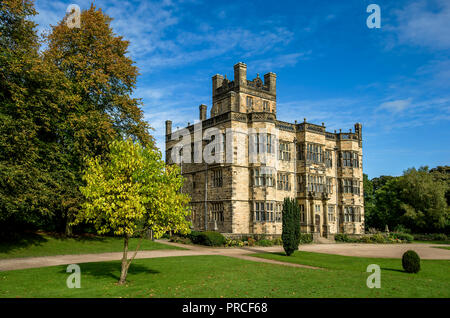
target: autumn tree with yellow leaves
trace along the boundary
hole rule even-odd
[[[155,238],[159,238],[166,232],[171,230],[175,233],[187,234],[190,230],[190,223],[186,220],[189,213],[189,196],[180,192],[184,181],[176,165],[167,166],[162,159],[159,151],[149,147],[144,147],[139,143],[128,140],[113,141],[110,145],[108,155],[104,157],[95,157],[87,160],[87,167],[82,178],[86,185],[80,189],[86,200],[82,209],[76,216],[74,224],[85,222],[92,223],[100,234],[112,233],[124,237],[124,246],[120,279],[119,284],[125,284],[128,268],[139,250],[139,245],[130,260],[128,260],[128,242],[130,237],[141,234],[147,230],[152,230]]]

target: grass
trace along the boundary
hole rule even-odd
[[[56,255],[79,254],[101,253],[112,252],[119,252],[123,251],[123,238],[117,237],[83,236],[76,238],[68,238],[53,236],[41,233],[27,234],[16,241],[7,243],[3,242],[0,245],[0,259],[49,256]],[[176,247],[167,245],[149,240],[143,239],[141,245],[140,250],[175,249],[183,249]],[[136,249],[139,239],[137,238],[132,238],[129,243],[129,247],[132,251]]]
[[[437,248],[450,250],[450,246],[432,246],[433,248]]]
[[[66,287],[66,279],[70,276],[66,271],[67,266],[60,266],[0,272],[0,297],[179,297],[184,298],[207,297],[253,297],[257,298],[270,297],[444,297],[450,298],[449,261],[422,261],[422,272],[415,274],[408,274],[401,271],[401,260],[360,258],[302,252],[290,257],[273,254],[264,254],[260,257],[303,263],[324,268],[323,270],[306,269],[255,262],[216,255],[210,256],[191,256],[133,260],[128,277],[128,284],[122,286],[116,285],[120,272],[120,261],[81,264],[81,289],[70,289]],[[370,289],[366,287],[366,279],[371,274],[365,272],[366,266],[373,263],[381,264],[381,289]]]
[[[253,254],[253,256],[281,261],[320,267],[324,268],[335,273],[339,273],[341,288],[353,284],[356,277],[360,276],[368,278],[369,273],[366,273],[366,269],[369,264],[379,264],[381,271],[381,289],[374,291],[376,295],[384,297],[450,297],[450,261],[446,260],[421,260],[421,271],[417,274],[409,274],[403,271],[401,263],[401,259],[377,258],[369,258],[355,257],[296,251],[292,256],[288,257],[281,253],[273,253]],[[368,292],[363,286],[360,290],[362,293],[355,297],[363,297]]]
[[[419,241],[414,240],[413,243],[417,243],[430,244],[450,244],[450,240],[440,241]]]

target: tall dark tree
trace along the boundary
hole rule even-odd
[[[375,195],[374,189],[373,182],[369,179],[367,174],[363,174],[363,179],[364,207],[364,211],[365,229],[367,230],[372,227],[374,222],[373,218],[375,215],[375,198],[374,193]]]
[[[285,198],[283,203],[282,218],[282,235],[283,247],[287,256],[290,256],[294,251],[298,250],[298,246],[300,242],[300,207],[295,199]]]
[[[35,23],[30,20],[36,13],[32,0],[5,0],[0,3],[0,222],[2,226],[2,232],[9,230],[14,231],[15,227],[48,222],[55,210],[60,208],[60,194],[66,191],[60,181],[71,178],[58,168],[68,163],[59,145],[58,129],[63,107],[69,103],[64,91],[67,84],[64,77],[59,76],[52,65],[44,62],[39,54],[39,44]]]

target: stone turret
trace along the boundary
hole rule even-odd
[[[239,62],[238,63],[234,65],[234,79],[235,85],[241,86],[245,86],[247,83],[247,66],[245,63]]]
[[[206,120],[207,112],[207,105],[201,104],[199,107],[199,117],[200,121]]]
[[[172,131],[172,121],[168,120],[165,121],[166,135],[170,135]]]

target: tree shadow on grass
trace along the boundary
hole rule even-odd
[[[285,252],[272,252],[274,253],[270,253],[273,254],[281,256],[287,256]]]
[[[17,249],[25,248],[31,246],[41,246],[48,241],[48,237],[55,240],[62,241],[74,241],[86,243],[93,242],[99,242],[110,243],[111,237],[100,236],[96,235],[86,234],[69,237],[62,234],[57,233],[37,232],[33,232],[28,232],[2,233],[0,240],[0,253],[8,253],[13,251]]]
[[[81,275],[87,275],[98,278],[112,278],[119,281],[121,269],[121,264],[120,260],[115,262],[86,263],[80,264]],[[152,269],[144,265],[137,263],[132,262],[130,266],[128,271],[128,275],[151,274],[159,274],[160,272]],[[66,266],[59,273],[66,273]]]
[[[3,236],[1,241],[0,248],[0,253],[8,253],[14,250],[27,247],[33,245],[39,246],[48,241],[44,236],[38,233],[28,232],[26,233],[22,233],[13,235],[9,237],[5,237]]]
[[[407,272],[401,269],[387,268],[381,267],[381,270],[391,271],[405,273]]]

